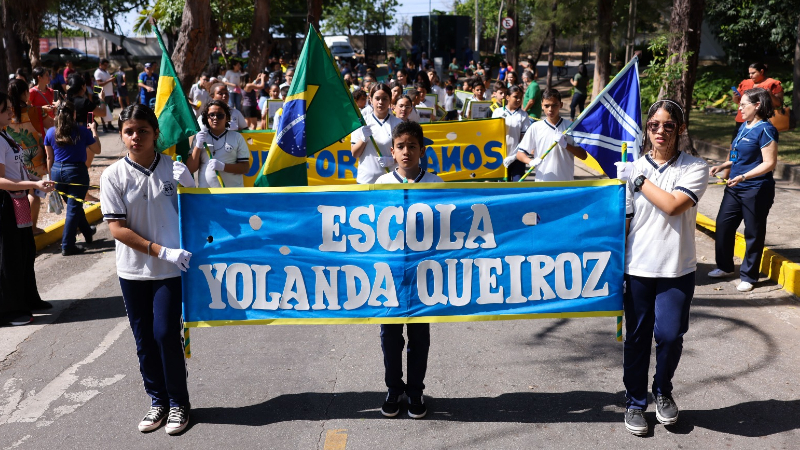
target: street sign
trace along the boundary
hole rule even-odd
[[[514,26],[514,22],[513,18],[509,17],[504,17],[501,22],[503,28],[507,30],[512,28]]]

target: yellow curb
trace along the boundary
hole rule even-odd
[[[770,279],[783,286],[784,290],[796,296],[800,296],[800,264],[794,262],[766,247],[763,250],[760,272],[764,274]],[[716,232],[716,225],[715,221],[699,213],[697,215],[697,225],[712,232]],[[743,258],[746,245],[745,239],[742,234],[737,232],[736,235],[734,253],[738,258]]]
[[[44,233],[34,236],[37,251],[41,250],[53,243],[60,241],[62,238],[65,219],[63,219],[45,228]],[[100,205],[93,205],[84,209],[88,223],[93,223],[101,220],[102,216]]]

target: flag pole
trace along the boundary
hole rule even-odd
[[[212,155],[210,151],[206,142],[203,142],[203,145],[209,158],[209,160],[212,159]],[[215,171],[217,179],[220,184],[220,187],[225,187],[223,182],[219,173],[219,171]]]
[[[334,60],[326,43],[323,38],[316,29],[313,24],[309,24],[309,32],[313,31],[318,36],[328,55],[331,63],[335,69],[344,88],[347,90],[347,87],[344,81],[339,68],[337,64],[335,64]],[[350,96],[350,104],[357,114],[362,126],[366,126],[366,123],[361,113],[361,111],[356,104],[351,94]],[[380,150],[373,136],[370,136],[370,140],[374,147],[378,156],[382,157]],[[391,172],[388,168],[384,167],[387,174]]]
[[[622,342],[622,332],[623,316],[616,316],[616,339],[618,342]],[[623,163],[627,161],[627,142],[623,142],[621,148],[621,159]]]

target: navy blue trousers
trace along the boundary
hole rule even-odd
[[[84,162],[75,163],[55,162],[52,167],[51,174],[51,179],[56,182],[80,184],[85,186],[73,186],[65,184],[58,184],[56,188],[59,191],[82,200],[86,197],[90,180],[88,169]],[[82,203],[72,198],[62,196],[66,206],[66,214],[65,223],[62,235],[62,248],[75,247],[77,230],[79,230],[86,236],[91,236],[92,231],[86,218]]]
[[[414,323],[406,324],[408,336],[407,359],[408,383],[403,383],[403,372],[402,357],[403,351],[406,347],[403,335],[403,324],[382,324],[380,333],[385,369],[385,382],[390,394],[399,396],[405,392],[410,397],[417,397],[422,395],[425,387],[424,380],[427,368],[428,355],[430,344],[430,323]]]
[[[766,180],[760,187],[752,188],[726,188],[720,206],[716,222],[717,226],[715,252],[715,258],[718,269],[728,272],[734,272],[734,251],[736,231],[743,219],[745,226],[744,233],[746,244],[745,255],[740,268],[740,279],[747,282],[754,283],[758,281],[766,233],[767,218],[775,197],[775,185],[773,180]]]
[[[190,406],[187,384],[187,374],[184,356],[181,293],[181,277],[175,277],[162,280],[128,280],[120,278],[120,284],[127,313],[136,343],[140,369],[145,389],[152,400],[152,406],[169,407]]]
[[[695,281],[695,271],[678,278],[649,278],[625,275],[626,289],[624,296],[624,308],[626,331],[624,346],[624,370],[623,379],[626,390],[627,408],[645,410],[647,406],[648,379],[652,342],[655,337],[656,349],[656,368],[652,385],[653,394],[671,396],[673,388],[672,379],[681,357],[683,337],[688,330],[690,304],[693,297]]]

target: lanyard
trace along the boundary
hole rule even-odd
[[[741,140],[751,131],[763,122],[760,119],[757,123],[752,126],[748,128],[745,124],[743,124],[738,134],[733,146],[737,151],[738,149],[738,145]],[[744,128],[745,129],[747,130],[743,133]]]

